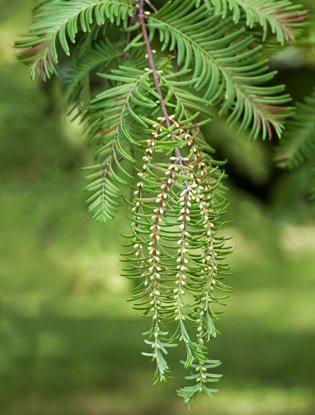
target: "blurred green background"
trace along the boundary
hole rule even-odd
[[[169,383],[152,387],[150,383],[154,368],[141,354],[146,321],[141,319],[126,300],[130,297],[130,283],[120,276],[119,250],[122,239],[120,235],[128,226],[123,210],[114,224],[102,225],[93,222],[87,212],[82,191],[84,183],[80,168],[88,158],[79,128],[60,114],[60,88],[57,82],[46,86],[30,82],[26,68],[16,62],[12,44],[29,23],[32,0],[0,1],[0,204],[0,256],[0,414],[7,415],[181,415],[188,411],[175,393],[179,380],[171,379]],[[210,344],[210,355],[222,360],[224,377],[220,384],[220,392],[212,399],[202,397],[192,406],[191,415],[313,415],[315,411],[315,258],[314,254],[315,236],[314,215],[306,203],[307,179],[301,169],[297,187],[291,185],[290,174],[276,172],[272,164],[272,144],[251,143],[246,137],[236,137],[217,120],[210,132],[219,157],[229,157],[230,192],[231,206],[228,216],[234,219],[225,232],[233,237],[234,254],[230,258],[233,271],[230,282],[235,289],[219,327],[223,334]],[[294,98],[301,98],[315,82],[313,48],[309,44],[301,50],[290,48],[272,61],[280,69],[279,80],[285,82]],[[171,357],[173,367],[182,375],[176,350]]]

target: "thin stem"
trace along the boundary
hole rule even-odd
[[[132,16],[131,17],[129,21],[129,26],[132,26],[135,22],[137,18],[136,13],[136,11],[134,11]],[[131,38],[131,31],[129,31],[127,35],[125,40],[126,46],[128,46],[130,42]],[[129,58],[129,54],[128,51],[125,51],[123,55],[124,58],[127,59]]]
[[[141,28],[148,58],[150,68],[152,72],[153,77],[156,90],[159,96],[160,104],[167,128],[170,129],[171,127],[171,122],[165,103],[161,89],[158,74],[156,69],[152,50],[149,39],[145,20],[145,16],[144,5],[147,0],[139,0],[138,4],[139,6],[139,10],[138,15],[139,21]],[[175,148],[175,154],[177,158],[180,165],[184,165],[185,163],[181,154],[178,148]],[[176,141],[174,135],[170,134],[173,141]]]
[[[145,0],[145,3],[155,12],[157,12],[158,11],[156,7],[152,4],[150,0]]]

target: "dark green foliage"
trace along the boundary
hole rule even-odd
[[[311,174],[311,193],[310,198],[314,206],[315,206],[315,169],[313,168],[312,167]]]
[[[67,76],[66,100],[70,100],[75,97],[75,95],[82,92],[85,86],[89,87],[89,76],[92,71],[101,70],[104,68],[109,68],[113,66],[117,66],[118,60],[121,56],[122,45],[112,42],[106,38],[98,41],[94,38],[96,33],[92,33],[85,37],[82,42],[73,65]]]
[[[298,166],[306,159],[313,159],[315,152],[315,87],[310,95],[306,97],[304,103],[298,104],[296,113],[288,123],[286,132],[280,145],[277,150],[276,158],[279,166],[292,169]]]
[[[263,138],[271,137],[273,128],[280,137],[282,126],[282,121],[289,112],[285,111],[278,111],[279,105],[288,102],[288,95],[277,95],[283,91],[283,86],[270,87],[262,86],[273,78],[275,73],[269,71],[265,61],[260,58],[261,45],[255,45],[252,36],[244,34],[244,27],[236,27],[231,18],[221,19],[220,15],[209,14],[208,9],[203,5],[194,11],[194,4],[189,0],[175,0],[165,6],[149,20],[148,27],[152,29],[152,37],[157,29],[163,49],[176,50],[178,64],[188,68],[192,66],[193,72],[192,78],[196,80],[195,87],[211,104],[220,105],[220,115],[228,115],[227,121],[232,127],[239,123],[240,132],[248,130],[255,139],[260,133]],[[203,26],[199,22],[204,22]]]
[[[25,39],[17,43],[20,59],[28,64],[33,78],[38,74],[45,80],[56,72],[61,52],[74,56],[67,77],[67,98],[79,113],[84,123],[89,143],[95,150],[95,164],[88,168],[89,209],[96,220],[103,222],[113,219],[126,194],[132,192],[130,203],[131,231],[126,243],[124,274],[137,282],[133,295],[136,306],[151,323],[145,339],[148,349],[144,354],[156,363],[155,381],[165,380],[169,372],[167,349],[183,342],[186,352],[184,367],[194,372],[186,377],[193,384],[178,391],[188,404],[200,390],[213,395],[211,383],[218,381],[221,375],[211,372],[221,363],[208,357],[206,344],[217,334],[216,321],[230,289],[223,281],[229,269],[224,261],[230,250],[220,231],[224,224],[221,216],[226,210],[225,188],[222,182],[225,176],[220,163],[213,159],[213,150],[204,139],[202,127],[211,120],[214,106],[229,125],[254,137],[271,138],[274,133],[280,138],[283,128],[283,121],[292,111],[287,105],[289,98],[283,91],[283,86],[271,85],[275,72],[269,70],[266,61],[261,57],[262,41],[256,44],[255,38],[247,27],[262,31],[260,39],[274,38],[282,44],[293,39],[295,29],[299,29],[305,13],[288,1],[268,2],[268,6],[258,1],[197,1],[185,0],[165,1],[158,11],[150,2],[126,0],[50,0],[39,5],[34,13],[34,21]],[[89,99],[89,79],[98,71],[99,93]]]
[[[282,45],[289,41],[290,42],[294,41],[294,37],[302,26],[306,13],[299,5],[287,0],[200,0],[196,0],[197,4],[204,3],[210,10],[214,7],[216,14],[222,15],[223,18],[231,15],[236,24],[244,17],[247,25],[252,28],[260,24],[265,39],[270,31]]]
[[[76,36],[80,30],[86,33],[92,31],[92,26],[96,25],[101,26],[108,22],[114,23],[126,22],[128,16],[132,14],[131,0],[76,0],[66,1],[52,0],[47,2],[42,2],[34,11],[34,21],[29,30],[27,39],[16,43],[18,47],[23,47],[24,51],[20,55],[20,59],[27,64],[29,64],[32,78],[38,74],[44,79],[48,78],[55,72],[58,61],[57,44],[60,44],[65,54],[70,56],[70,44],[76,43]]]
[[[314,191],[315,187],[314,163],[315,153],[315,91],[314,87],[309,96],[305,98],[303,103],[298,103],[296,113],[288,122],[286,131],[282,140],[276,151],[276,161],[279,167],[290,169],[297,169],[296,172],[291,173],[291,179],[282,185],[282,191],[278,192],[277,198],[281,205],[289,206],[289,211],[293,209],[295,213],[294,216],[298,215],[299,209],[293,207],[302,203],[303,198],[308,198],[315,205]]]

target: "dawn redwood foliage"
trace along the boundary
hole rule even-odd
[[[137,282],[133,295],[135,305],[149,321],[150,326],[145,334],[147,349],[144,353],[156,364],[155,381],[165,381],[169,372],[167,357],[168,349],[182,342],[185,350],[184,365],[188,372],[189,385],[177,391],[188,404],[198,392],[203,391],[209,395],[216,391],[210,386],[221,378],[215,370],[221,363],[208,357],[207,342],[218,334],[215,326],[221,306],[230,291],[224,280],[229,271],[225,260],[230,249],[220,231],[223,225],[222,215],[226,208],[224,176],[220,163],[213,158],[213,150],[203,136],[202,127],[210,121],[215,108],[230,126],[253,137],[271,138],[273,134],[281,136],[284,120],[291,112],[288,95],[283,93],[283,86],[272,83],[275,73],[269,69],[261,48],[266,44],[277,47],[293,42],[301,27],[306,12],[288,0],[175,0],[171,1],[125,0],[47,0],[38,3],[33,12],[33,22],[25,38],[17,43],[20,60],[29,66],[32,78],[39,76],[45,80],[58,73],[58,61],[64,54],[73,56],[66,77],[66,97],[79,114],[85,126],[88,142],[95,150],[95,165],[88,167],[89,210],[96,220],[103,222],[113,219],[122,200],[130,205],[131,226],[123,257],[125,264],[123,274]],[[98,73],[100,92],[95,96],[88,94],[90,79]],[[297,161],[303,156],[303,147],[297,149],[293,138],[287,151],[295,151]],[[302,146],[308,147],[307,138]]]

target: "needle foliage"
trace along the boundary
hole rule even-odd
[[[283,86],[274,84],[275,71],[270,70],[263,54],[263,46],[268,42],[281,45],[295,41],[306,13],[288,0],[176,0],[172,1],[92,0],[47,0],[39,3],[33,13],[33,22],[24,38],[16,43],[21,61],[28,65],[32,79],[38,76],[45,80],[57,75],[60,67],[67,67],[65,95],[70,105],[77,108],[84,124],[89,145],[94,149],[94,165],[87,167],[88,207],[94,219],[100,222],[113,220],[122,201],[130,205],[130,231],[123,251],[124,275],[135,281],[133,296],[135,306],[148,320],[144,352],[156,365],[154,381],[164,381],[170,373],[167,357],[170,348],[182,342],[185,352],[182,360],[187,372],[188,386],[181,387],[177,393],[188,403],[200,392],[212,395],[216,390],[212,385],[222,377],[216,370],[220,362],[209,357],[207,343],[218,334],[216,323],[231,289],[224,282],[229,269],[225,259],[231,250],[221,230],[224,225],[222,217],[227,205],[222,164],[215,159],[213,150],[203,135],[203,126],[210,121],[216,109],[231,127],[254,138],[271,139],[273,135],[281,137],[284,119],[292,112]],[[89,85],[98,73],[98,94],[94,94]],[[294,150],[299,158],[303,148],[296,150],[293,141]],[[70,63],[63,58],[71,55]],[[83,91],[88,98],[82,101]]]

